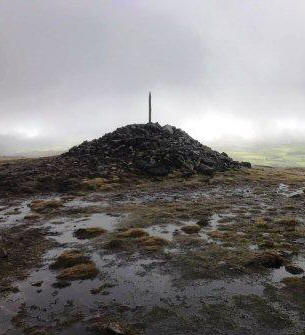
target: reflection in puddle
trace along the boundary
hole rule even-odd
[[[303,187],[296,190],[292,191],[289,190],[289,186],[283,183],[280,183],[277,188],[276,190],[277,194],[283,195],[290,198],[296,198],[304,196],[304,192],[305,188]]]
[[[22,221],[26,216],[30,214],[31,211],[28,205],[31,201],[25,201],[20,204],[16,206],[8,206],[1,209],[0,210],[0,218],[1,226],[6,225],[8,225],[22,223]]]
[[[176,224],[167,224],[165,225],[155,225],[145,229],[150,235],[154,237],[158,237],[166,239],[172,241],[176,235],[186,234],[181,230],[182,225]]]
[[[118,217],[113,217],[103,213],[98,213],[93,215],[82,220],[74,220],[63,218],[54,220],[47,223],[42,226],[49,228],[51,233],[55,234],[53,238],[60,244],[73,243],[80,243],[85,244],[88,240],[80,240],[74,237],[74,231],[80,228],[101,228],[106,230],[110,232],[114,231],[118,225]]]

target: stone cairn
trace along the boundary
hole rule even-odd
[[[179,170],[188,175],[198,173],[207,175],[211,175],[217,171],[223,171],[231,168],[236,169],[244,167],[251,167],[250,163],[240,163],[233,160],[225,153],[219,153],[202,144],[191,137],[185,132],[173,126],[168,125],[162,126],[157,123],[150,123],[146,124],[134,124],[119,128],[113,132],[107,134],[100,138],[89,142],[85,141],[80,145],[72,148],[61,157],[73,157],[79,161],[88,161],[88,165],[94,163],[96,171],[106,175],[110,166],[115,166],[120,169],[153,176],[165,176],[174,171]]]

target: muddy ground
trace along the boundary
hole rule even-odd
[[[55,194],[2,199],[0,203],[0,334],[148,334],[212,334],[300,334],[305,334],[305,273],[305,209],[304,205],[305,169],[281,169],[256,167],[250,170],[230,171],[207,178],[196,176],[185,178],[177,176],[151,181],[139,180],[128,186],[114,181],[109,183],[100,178],[88,181],[83,191],[67,195]]]

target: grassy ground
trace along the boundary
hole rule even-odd
[[[246,149],[238,151],[228,150],[228,155],[232,157],[237,160],[248,161],[256,165],[261,165],[279,167],[305,167],[305,145],[282,145],[284,146],[272,147],[264,147],[252,149]]]

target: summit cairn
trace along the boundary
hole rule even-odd
[[[90,142],[85,141],[80,145],[72,148],[66,153],[62,155],[62,159],[70,157],[78,161],[80,166],[84,164],[91,166],[97,173],[108,174],[110,167],[115,167],[115,169],[153,176],[166,176],[172,172],[179,171],[186,175],[190,175],[198,173],[207,175],[211,175],[217,171],[223,171],[232,168],[236,169],[244,167],[251,167],[250,163],[240,163],[233,160],[226,154],[217,152],[195,140],[182,130],[170,125],[166,125],[162,127],[159,123],[149,123],[145,124],[137,124],[127,125]]]

